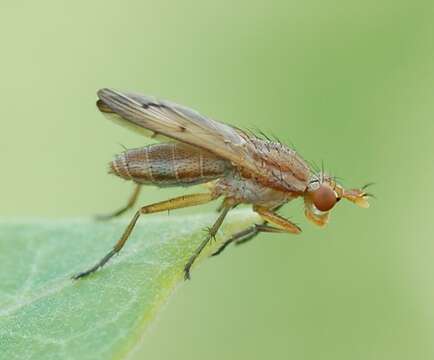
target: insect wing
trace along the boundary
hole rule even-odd
[[[163,142],[172,142],[175,140],[171,138],[163,135],[162,135],[138,125],[135,123],[130,121],[126,121],[123,117],[114,111],[101,100],[98,100],[96,104],[101,113],[108,119],[113,122],[123,127],[133,131],[141,135]]]
[[[255,149],[246,137],[230,126],[205,117],[195,111],[183,106],[167,101],[132,93],[123,93],[110,89],[102,89],[97,92],[100,99],[98,106],[102,112],[113,116],[110,111],[120,116],[112,119],[119,123],[121,119],[129,123],[128,127],[143,133],[142,129],[150,131],[156,138],[171,138],[209,151],[238,165],[257,173],[259,169],[249,153]],[[146,131],[145,135],[150,135]]]

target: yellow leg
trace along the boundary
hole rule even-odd
[[[217,197],[209,193],[203,193],[201,194],[195,194],[177,197],[169,200],[156,203],[143,207],[135,213],[135,214],[119,240],[114,246],[112,250],[97,263],[96,265],[85,271],[77,274],[73,276],[73,279],[78,279],[86,276],[94,272],[103,266],[117,253],[122,249],[129,237],[141,214],[148,214],[165,211],[182,208],[194,206],[206,203],[213,200]]]
[[[288,220],[268,209],[264,207],[258,206],[254,206],[253,210],[259,214],[264,220],[270,223],[275,225],[289,233],[297,234],[301,232],[301,229],[295,224],[294,224]]]
[[[134,191],[130,197],[127,204],[123,207],[118,210],[108,214],[98,215],[96,217],[97,220],[103,220],[101,221],[109,220],[113,218],[121,215],[134,206],[139,196],[142,185],[138,184],[136,184]]]

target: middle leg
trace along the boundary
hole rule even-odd
[[[195,194],[177,197],[172,199],[145,206],[138,210],[128,225],[120,239],[114,246],[111,251],[104,256],[99,262],[89,269],[73,276],[73,279],[78,279],[87,276],[102,267],[117,253],[122,249],[128,239],[138,220],[141,214],[150,214],[170,210],[194,206],[210,202],[217,197],[210,193],[202,193],[200,194]]]
[[[184,268],[184,276],[185,280],[190,280],[190,271],[193,264],[202,251],[211,239],[215,238],[215,237],[225,218],[229,211],[234,205],[229,200],[225,200],[221,213],[217,220],[214,224],[209,230],[206,237],[195,251],[193,255],[192,255],[187,263]]]

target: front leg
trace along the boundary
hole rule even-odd
[[[298,234],[302,231],[297,225],[288,220],[269,209],[261,206],[256,205],[253,209],[256,212],[266,221],[270,223],[278,226],[278,227],[286,232],[294,234]]]
[[[257,236],[260,232],[273,233],[285,233],[286,230],[279,228],[273,227],[268,225],[266,220],[259,224],[255,224],[239,232],[234,234],[221,245],[211,256],[216,256],[225,250],[226,247],[232,243],[235,243],[235,245],[239,245],[248,242]],[[282,204],[272,209],[276,211],[284,205]]]
[[[241,231],[233,235],[222,244],[211,256],[216,256],[220,254],[226,247],[232,243],[236,243],[234,244],[237,245],[243,244],[253,239],[257,235],[261,232],[274,233],[284,233],[285,230],[267,225],[266,222],[262,224],[256,224]]]

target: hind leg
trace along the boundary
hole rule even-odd
[[[141,190],[141,186],[140,184],[136,184],[136,186],[127,203],[125,206],[111,213],[98,215],[97,214],[95,218],[102,221],[109,220],[113,218],[117,217],[121,215],[133,207],[137,201],[138,198]]]
[[[217,197],[209,193],[203,193],[201,194],[195,194],[177,197],[172,199],[156,203],[143,207],[137,211],[125,230],[122,236],[114,246],[111,251],[106,254],[101,260],[88,270],[79,273],[73,276],[75,280],[87,276],[102,267],[116,254],[122,249],[134,228],[141,214],[150,214],[165,211],[182,208],[194,206],[207,203],[215,199]]]

